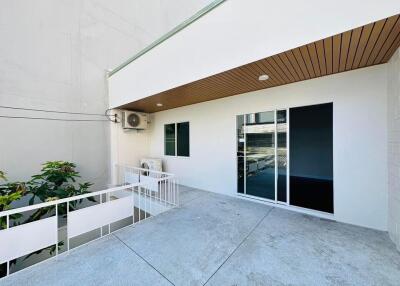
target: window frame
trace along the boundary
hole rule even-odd
[[[164,146],[164,156],[173,157],[175,157],[177,154],[177,150],[176,145],[177,136],[176,123],[166,123],[168,124],[164,124],[163,132],[164,134],[163,142]],[[167,152],[167,144],[166,127],[169,125],[173,125],[174,127],[174,155],[168,155]]]
[[[180,122],[165,123],[164,126],[164,136],[163,140],[164,146],[164,157],[181,158],[190,158],[191,156],[191,149],[190,147],[191,143],[190,121],[178,121]],[[189,155],[187,156],[178,155],[178,124],[180,124],[181,123],[188,123],[188,133],[189,151]],[[166,140],[165,127],[168,125],[174,125],[175,131],[175,140],[174,145],[175,149],[175,155],[167,155],[166,152]]]

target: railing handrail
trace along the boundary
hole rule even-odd
[[[0,212],[0,217],[8,216],[13,214],[20,213],[28,211],[45,207],[48,207],[60,204],[95,196],[101,195],[106,193],[113,192],[142,185],[141,181],[136,183],[130,184],[111,188],[103,190],[97,191],[75,196],[65,198],[47,202],[40,203],[23,207],[16,208],[9,210]],[[117,164],[117,166],[153,173],[169,176],[167,177],[159,178],[160,181],[169,179],[175,177],[175,175],[170,173],[143,168],[126,165],[122,164]]]
[[[128,188],[132,188],[141,185],[141,183],[137,182],[139,183],[136,183],[120,186],[107,189],[99,191],[91,192],[84,194],[65,198],[52,201],[46,202],[41,203],[13,209],[1,212],[0,213],[0,217],[8,216],[11,215],[28,211],[45,207],[48,207],[56,205],[86,198],[94,196],[96,196],[108,193],[123,190]]]
[[[122,167],[129,168],[142,171],[153,173],[166,175],[172,178],[176,175],[171,173],[160,171],[149,169],[139,167],[129,166],[131,165],[120,164],[116,164],[117,168],[118,166]]]

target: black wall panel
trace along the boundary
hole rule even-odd
[[[334,212],[333,199],[333,108],[332,103],[293,108],[290,109],[289,123],[290,134],[290,204],[293,205],[317,210],[332,213]]]

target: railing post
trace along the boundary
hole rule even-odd
[[[147,217],[148,211],[147,213],[148,208],[147,195],[148,190],[145,186],[144,189],[144,202],[145,213],[144,215],[146,220],[147,218]]]
[[[157,193],[159,194],[156,194],[156,199],[158,195],[159,204],[160,203],[161,205],[161,181],[157,182]]]
[[[58,247],[59,243],[58,226],[58,204],[55,205],[55,209],[56,225],[56,244],[55,255],[57,258],[58,254]]]
[[[7,272],[6,276],[8,276],[10,273],[10,261],[7,261]],[[9,215],[7,215],[6,218],[6,229],[9,229]]]
[[[103,234],[103,226],[101,226],[100,229],[100,235],[102,238]],[[102,202],[103,195],[102,194],[98,197],[100,197],[100,201],[99,199],[100,202],[99,203],[101,206]]]
[[[168,193],[166,181],[164,179],[164,204],[166,208],[167,206],[167,193]]]
[[[132,199],[133,210],[131,211],[133,212],[132,215],[132,219],[133,219],[132,223],[134,226],[135,222],[135,200],[134,191],[134,187],[131,187]]]
[[[110,202],[110,193],[106,193],[106,202]],[[108,234],[112,233],[111,232],[111,224],[109,224],[108,227]]]
[[[177,204],[179,207],[180,203],[180,195],[179,188],[179,184],[178,180],[175,180],[176,187],[178,200],[177,199]]]
[[[67,228],[66,234],[67,232],[66,239],[67,249],[67,253],[68,253],[70,248],[69,241],[70,243],[69,234],[69,226],[68,228],[69,220],[69,206],[70,202],[68,202],[70,201],[66,202],[67,206],[66,217],[66,222],[67,220],[66,224]]]
[[[173,203],[176,207],[176,193],[174,181],[175,180],[171,179],[172,184],[173,196]]]
[[[139,204],[138,213],[139,218],[138,222],[142,221],[141,220],[141,185],[139,185],[138,188],[138,201],[139,199],[138,206]]]

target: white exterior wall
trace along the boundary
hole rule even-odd
[[[0,105],[78,112],[103,113],[108,106],[108,97],[105,76],[106,70],[113,68],[180,23],[206,5],[211,0],[128,0],[70,0],[66,1],[48,0],[25,1],[21,0],[5,0],[0,2]],[[67,122],[0,118],[0,170],[6,171],[10,180],[25,180],[40,169],[40,164],[50,160],[67,160],[77,163],[82,179],[96,183],[98,187],[106,185],[109,178],[109,123],[97,122]],[[22,112],[0,109],[0,115],[91,119],[95,118],[80,115],[74,116],[58,115],[34,112]]]
[[[390,237],[396,244],[398,249],[400,250],[400,50],[397,50],[388,64],[388,143],[389,143],[388,147],[389,189],[389,206],[388,225]]]
[[[150,130],[124,130],[120,124],[112,124],[111,127],[111,158],[112,182],[113,184],[117,182],[116,180],[118,173],[117,165],[124,165],[136,167],[140,167],[139,166],[140,159],[148,157],[150,150]],[[119,110],[115,110],[111,113],[116,113],[121,119],[121,113]]]
[[[271,110],[278,108],[294,107],[329,102],[333,102],[334,162],[334,192],[335,220],[382,230],[387,230],[388,201],[387,170],[387,91],[386,64],[358,70],[235,96],[165,111],[154,114],[149,141],[151,145],[149,156],[163,158],[167,171],[176,174],[182,184],[232,196],[236,195],[236,115]],[[190,121],[190,158],[169,157],[163,155],[164,145],[164,124],[184,121]]]
[[[110,106],[115,107],[194,81],[260,59],[339,33],[400,13],[399,0],[387,0],[383,1],[369,0],[341,0],[331,1],[309,0],[299,1],[283,0],[277,1],[255,0],[250,1],[238,0],[228,0],[200,19],[138,59],[110,78]]]

